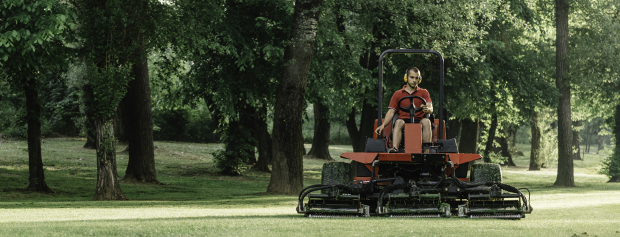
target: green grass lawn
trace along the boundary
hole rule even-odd
[[[264,194],[270,179],[270,173],[246,171],[242,177],[229,177],[217,175],[212,162],[211,152],[221,148],[220,144],[201,144],[166,142],[156,142],[155,160],[159,180],[165,185],[141,185],[122,183],[121,187],[130,201],[90,201],[94,194],[96,174],[95,151],[81,148],[85,141],[81,139],[64,138],[60,139],[43,139],[43,159],[47,184],[57,193],[45,194],[20,191],[27,186],[28,170],[27,145],[25,141],[0,140],[0,236],[57,236],[82,236],[86,235],[107,236],[119,235],[124,236],[284,236],[620,236],[620,184],[606,183],[607,177],[597,174],[601,160],[609,154],[586,154],[583,161],[575,161],[575,180],[577,188],[557,188],[552,186],[556,176],[555,160],[550,161],[550,167],[539,171],[527,171],[529,160],[529,145],[519,145],[525,156],[514,157],[518,167],[503,167],[504,182],[519,187],[531,189],[531,202],[535,212],[520,220],[450,219],[392,219],[383,217],[335,219],[309,219],[295,212],[296,196]],[[305,185],[319,183],[321,166],[325,161],[306,159],[304,163]],[[123,178],[128,156],[120,145],[118,157],[119,176]],[[331,155],[338,161],[346,161],[338,157],[340,153],[351,151],[350,146],[330,146]]]

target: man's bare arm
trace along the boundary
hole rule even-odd
[[[387,113],[386,114],[385,118],[383,121],[383,123],[374,131],[378,134],[381,134],[385,126],[391,122],[396,111],[395,109],[389,109]]]

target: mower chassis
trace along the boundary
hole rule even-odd
[[[460,158],[466,157],[479,159],[480,155],[470,154],[428,154],[374,153],[375,159],[370,163],[371,169],[375,169],[374,180],[367,177],[355,177],[353,182],[347,184],[316,185],[306,188],[300,196],[298,211],[308,217],[366,217],[373,216],[426,218],[447,217],[514,219],[524,218],[530,208],[524,195],[514,187],[496,182],[473,182],[466,178],[456,178],[455,165],[450,159],[456,155]],[[439,180],[427,179],[406,179],[399,176],[387,178],[377,178],[386,174],[382,169],[389,169],[393,167],[408,167],[434,166],[441,168],[442,176]],[[342,158],[361,157],[370,157],[372,153],[343,153]],[[396,159],[402,159],[402,155],[409,155],[410,161],[392,161]],[[311,189],[324,190],[322,194],[309,194]],[[354,160],[353,165],[367,165]],[[301,204],[307,194],[309,202]],[[471,161],[463,158],[464,164]]]

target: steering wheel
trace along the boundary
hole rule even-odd
[[[401,98],[398,102],[398,108],[404,111],[408,111],[411,117],[411,122],[413,123],[415,115],[415,113],[421,111],[422,109],[422,107],[418,108],[416,108],[414,103],[413,102],[414,98],[415,99],[423,100],[421,101],[425,104],[427,103],[425,99],[421,97],[412,95],[408,96],[406,96]],[[400,105],[402,103],[400,102],[406,99],[409,99],[410,103],[410,105],[409,106],[405,108]]]

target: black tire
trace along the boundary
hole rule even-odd
[[[322,171],[321,184],[331,185],[336,184],[348,184],[350,181],[350,164],[342,162],[329,162],[323,164]]]
[[[455,170],[455,174],[457,178],[467,178],[468,173],[469,169],[470,163],[463,163],[465,164],[460,164]]]
[[[358,176],[358,167],[359,162],[355,161],[352,160],[349,167],[349,177],[352,182],[353,178]]]
[[[485,164],[477,164],[473,165],[472,171],[471,174],[471,181],[476,182],[496,182],[501,183],[502,181],[502,176],[501,167],[497,164],[483,163]]]

